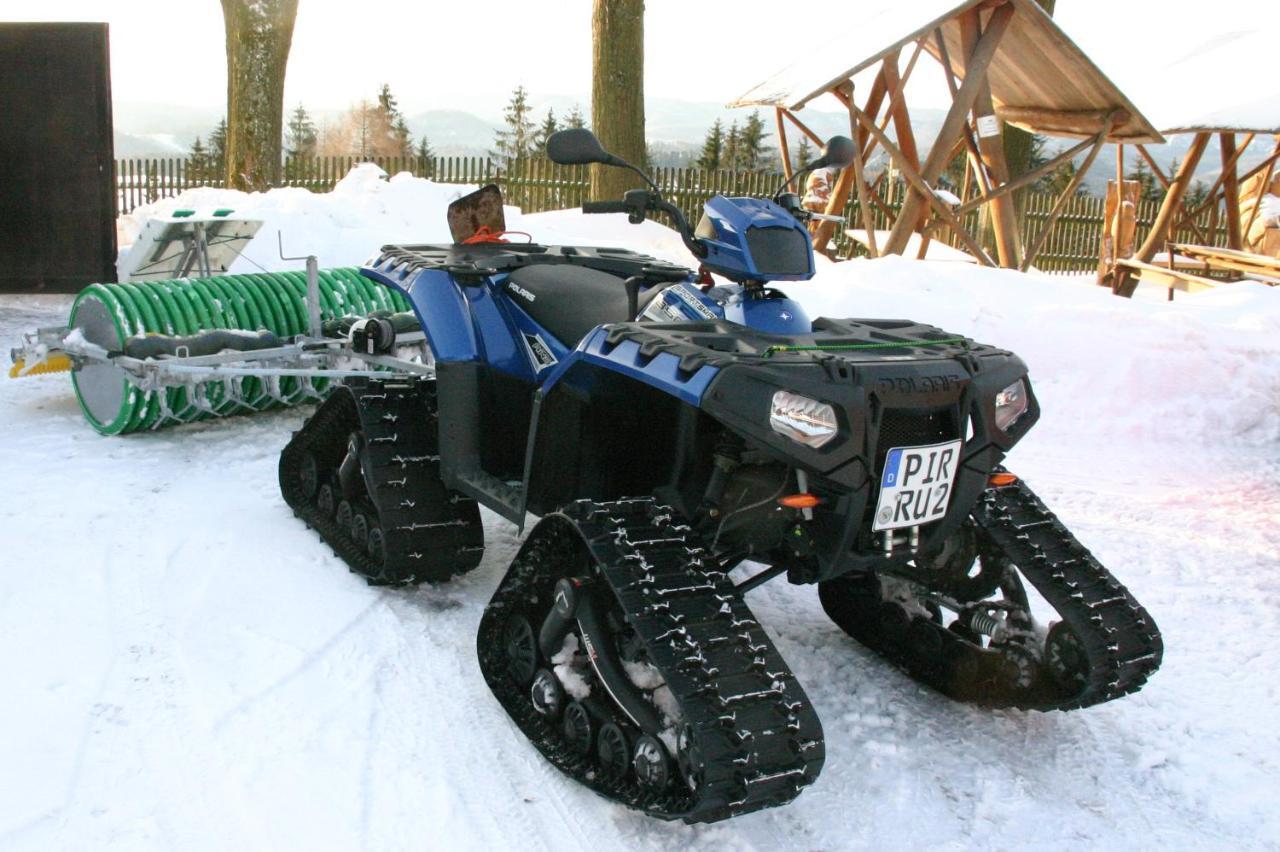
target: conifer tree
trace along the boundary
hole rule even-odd
[[[543,121],[535,132],[533,144],[533,152],[539,156],[546,156],[547,141],[551,135],[557,131],[559,127],[552,108],[548,108],[546,116]]]
[[[210,134],[209,139],[209,167],[211,171],[210,179],[220,182],[225,179],[226,164],[227,123],[224,116]]]
[[[581,128],[586,126],[586,121],[580,109],[579,105],[575,104],[565,119],[563,127],[568,128]]]
[[[796,154],[796,158],[795,169],[801,169],[806,168],[813,159],[813,149],[809,141],[807,136],[802,136]]]
[[[528,156],[534,144],[534,127],[530,118],[531,108],[528,103],[527,93],[521,84],[513,92],[512,97],[504,111],[505,130],[498,131],[495,136],[493,156],[503,160],[506,164]]]
[[[300,102],[292,112],[286,130],[285,149],[286,157],[292,158],[314,156],[318,137],[317,129],[305,107]]]
[[[435,153],[429,143],[427,135],[424,133],[419,139],[415,152],[421,176],[430,177],[434,174],[434,163]]]
[[[725,136],[720,161],[720,167],[735,170],[739,168],[741,141],[741,131],[736,121],[732,121],[728,132]]]
[[[211,163],[209,153],[200,136],[197,136],[192,145],[186,164],[187,174],[191,181],[198,184],[204,183],[208,178]]]
[[[717,118],[708,132],[703,145],[701,153],[696,164],[699,168],[710,170],[719,169],[722,161],[725,138],[721,120]]]
[[[765,151],[763,139],[767,136],[764,122],[759,115],[759,111],[755,110],[748,116],[742,129],[737,152],[737,162],[734,166],[742,170],[753,171],[761,167]]]

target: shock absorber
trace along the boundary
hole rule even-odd
[[[978,609],[974,609],[969,611],[965,620],[968,627],[976,633],[996,638],[1006,629],[1003,621],[992,616],[989,612]]]

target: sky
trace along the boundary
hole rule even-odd
[[[519,82],[534,94],[576,97],[589,110],[591,0],[448,2],[388,0],[300,0],[286,83],[286,104],[303,103],[314,109],[340,109],[375,93],[382,82],[390,83],[407,115],[428,109],[457,108],[495,117],[510,91]],[[807,31],[839,31],[855,23],[859,2],[787,6],[772,0],[650,0],[646,5],[646,97],[723,103],[733,99],[791,61],[805,48]],[[224,34],[219,0],[166,0],[162,3],[110,0],[0,0],[0,20],[105,21],[110,24],[114,100],[219,107],[225,102]],[[1150,0],[1058,0],[1056,20],[1115,80],[1142,74],[1152,65],[1149,45],[1195,43],[1205,27],[1246,26],[1276,31],[1280,26],[1280,9],[1274,0],[1214,0],[1212,18],[1189,24],[1168,5]],[[940,106],[944,93],[923,88],[914,101],[922,106]],[[791,21],[777,21],[778,9],[795,8]],[[787,43],[779,35],[795,33]]]

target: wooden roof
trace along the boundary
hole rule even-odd
[[[1034,132],[1055,136],[1086,137],[1097,133],[1105,116],[1117,110],[1117,120],[1108,140],[1123,142],[1163,142],[1160,133],[1116,86],[1033,0],[1008,0],[1017,10],[988,70],[989,80],[997,114],[1008,122]],[[987,0],[882,0],[876,3],[858,3],[855,26],[822,45],[808,46],[805,58],[771,77],[728,105],[732,107],[756,105],[779,106],[794,110],[843,83],[898,50],[927,35],[926,51],[939,58],[933,31],[940,28],[954,67],[962,55],[959,15],[976,7],[987,9],[1000,3]]]

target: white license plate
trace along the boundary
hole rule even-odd
[[[961,441],[956,440],[927,446],[891,448],[886,457],[882,473],[880,495],[873,522],[873,531],[888,530],[928,523],[945,517],[958,467]]]

